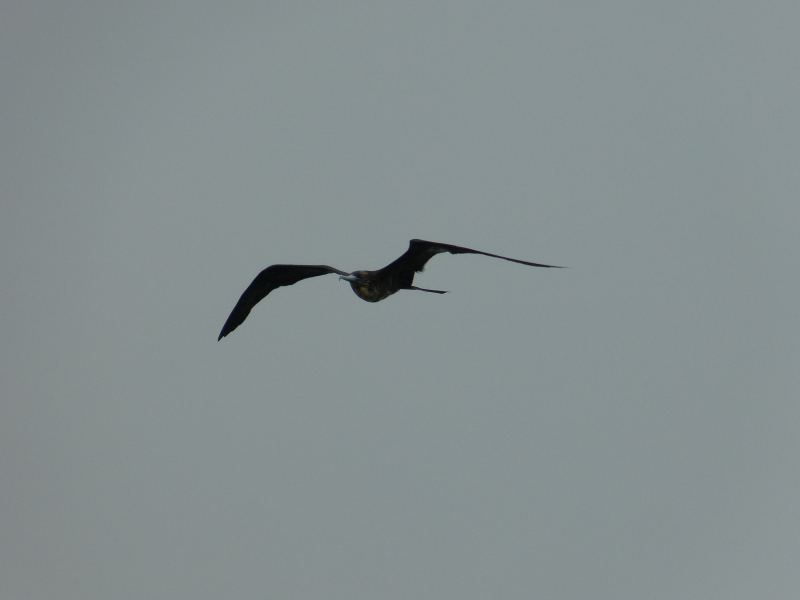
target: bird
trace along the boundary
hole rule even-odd
[[[373,303],[383,300],[400,290],[413,290],[439,294],[448,293],[445,291],[421,288],[412,285],[415,273],[423,271],[426,264],[432,257],[440,253],[461,254],[478,254],[535,267],[550,268],[564,268],[558,266],[529,262],[454,245],[414,239],[409,242],[409,249],[393,262],[381,269],[373,271],[359,270],[350,273],[325,265],[300,265],[276,264],[268,267],[259,273],[241,296],[224,325],[218,337],[218,342],[243,323],[255,305],[277,288],[292,285],[302,280],[332,273],[339,274],[339,279],[349,282],[354,293],[363,300]]]

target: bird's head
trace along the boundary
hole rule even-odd
[[[339,280],[345,280],[352,283],[358,282],[362,280],[365,273],[365,271],[355,271],[348,275],[340,276]]]

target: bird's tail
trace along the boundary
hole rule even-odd
[[[422,291],[426,292],[435,293],[441,294],[448,293],[447,291],[434,290],[421,288],[414,286],[410,286],[406,289]]]

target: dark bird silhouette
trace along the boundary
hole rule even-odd
[[[414,239],[410,241],[408,250],[396,260],[380,270],[372,271],[361,270],[348,273],[326,265],[273,265],[263,270],[243,293],[230,315],[220,333],[218,341],[236,329],[247,317],[254,306],[271,292],[279,287],[292,285],[304,279],[336,272],[343,279],[349,282],[355,294],[360,298],[369,302],[378,302],[402,289],[422,291],[441,294],[448,293],[444,291],[420,288],[412,285],[415,273],[422,272],[427,262],[435,255],[445,252],[453,254],[479,254],[535,267],[552,268],[563,268],[556,266],[524,261],[457,246]]]

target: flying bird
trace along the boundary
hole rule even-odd
[[[427,262],[435,255],[446,252],[453,254],[477,254],[497,258],[530,266],[548,268],[563,268],[556,266],[524,261],[457,246],[415,239],[410,241],[408,250],[396,260],[379,270],[373,271],[358,270],[350,273],[325,265],[273,265],[261,271],[242,295],[228,318],[219,335],[218,341],[230,333],[243,323],[254,306],[271,292],[279,287],[292,285],[304,279],[332,273],[340,274],[339,279],[348,281],[356,296],[368,302],[378,302],[401,290],[415,290],[440,294],[448,293],[444,291],[420,288],[412,285],[415,273],[422,272]]]

